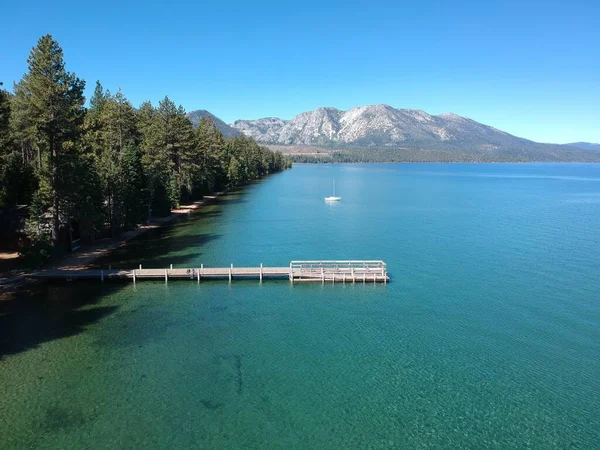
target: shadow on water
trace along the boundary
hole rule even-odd
[[[0,361],[7,355],[17,354],[37,347],[43,343],[72,336],[84,332],[89,325],[96,323],[118,310],[118,306],[103,306],[97,305],[105,295],[120,287],[96,286],[80,289],[75,289],[70,285],[62,285],[54,283],[39,283],[31,286],[24,287],[13,293],[3,295],[0,299]]]
[[[140,264],[147,268],[165,268],[172,264],[180,267],[191,260],[195,259],[202,254],[199,250],[205,244],[221,237],[220,235],[207,233],[177,235],[172,232],[165,231],[161,233],[151,232],[145,234],[123,246],[115,250],[105,257],[101,258],[94,263],[94,267],[105,267],[111,264],[114,268],[127,269],[134,269]]]
[[[242,199],[244,198],[234,197],[226,197],[228,198],[219,199],[218,204],[222,205],[237,204],[248,203],[248,200]]]
[[[20,288],[15,292],[0,296],[0,362],[6,356],[20,353],[37,347],[43,343],[76,335],[85,331],[87,327],[118,311],[119,306],[104,306],[100,304],[104,296],[114,293],[123,288],[121,284],[66,284],[57,282],[32,284]],[[110,264],[115,268],[130,269],[142,264],[148,267],[166,267],[170,264],[181,266],[190,261],[198,258],[202,246],[211,241],[220,238],[218,234],[194,232],[194,225],[199,220],[211,220],[222,215],[221,209],[206,208],[200,213],[180,218],[171,224],[145,233],[97,261],[93,266],[104,267]],[[241,203],[246,201],[234,196],[220,198],[218,203],[223,204]]]
[[[174,222],[163,227],[148,231],[131,240],[124,245],[114,250],[109,254],[98,259],[91,267],[98,268],[105,268],[111,264],[113,268],[126,269],[134,269],[140,264],[148,268],[165,268],[172,264],[180,267],[191,260],[196,259],[202,254],[199,250],[207,243],[221,237],[217,234],[198,232],[195,225],[204,221],[220,217],[223,213],[218,209],[207,209],[200,213],[178,218]]]

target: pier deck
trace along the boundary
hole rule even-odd
[[[134,283],[140,280],[163,279],[167,281],[171,279],[186,279],[195,280],[199,282],[204,279],[226,279],[230,281],[237,279],[288,279],[293,283],[322,282],[340,283],[353,282],[387,283],[390,279],[387,273],[386,264],[382,261],[364,261],[292,261],[289,266],[279,267],[265,267],[261,264],[257,267],[236,267],[232,264],[228,267],[206,267],[202,265],[198,268],[144,268],[140,265],[138,269],[126,270],[117,269],[67,270],[55,270],[43,271],[28,275],[33,278],[42,279],[83,280],[117,280],[131,279]]]

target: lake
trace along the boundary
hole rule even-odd
[[[292,285],[286,281],[202,281],[115,283],[53,283],[0,309],[0,445],[3,449],[22,448],[74,449],[89,448],[358,448],[589,449],[600,447],[600,165],[568,164],[359,164],[355,165],[297,165],[233,194],[168,228],[147,234],[100,263],[117,267],[185,267],[241,265],[286,265],[297,259],[384,259],[391,278],[390,284],[330,284]],[[333,178],[343,202],[326,204]]]

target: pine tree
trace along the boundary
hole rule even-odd
[[[77,157],[78,145],[81,138],[83,121],[85,112],[83,91],[86,83],[66,70],[61,47],[50,35],[45,35],[38,42],[37,46],[33,48],[28,59],[28,71],[19,83],[15,85],[15,108],[17,119],[17,128],[22,138],[32,139],[38,149],[38,166],[40,170],[40,176],[47,179],[49,190],[49,206],[51,210],[51,240],[55,247],[58,243],[61,220],[61,199],[65,192],[61,191],[61,181],[73,175],[67,172],[71,167],[71,160]],[[63,215],[62,220],[66,219],[66,211],[62,211]]]
[[[230,187],[236,187],[241,183],[242,179],[240,168],[240,164],[234,155],[230,160],[227,174],[229,182]]]
[[[5,90],[1,88],[3,84],[0,82],[0,157],[9,153],[10,153],[12,145],[12,137],[10,131],[10,118],[11,114],[10,99],[10,94]]]
[[[33,169],[30,165],[25,153],[17,147],[12,128],[13,118],[11,103],[15,99],[7,91],[0,88],[0,206],[15,206],[19,204],[28,204],[31,200],[33,193],[37,187],[37,180]]]
[[[84,138],[86,146],[97,155],[101,154],[104,147],[104,137],[102,120],[102,115],[107,98],[111,94],[104,91],[100,81],[97,81],[94,92],[90,100],[90,106],[87,111],[84,123]]]
[[[177,106],[166,96],[159,104],[158,108],[154,109],[147,105],[142,105],[140,111],[144,140],[143,148],[145,153],[144,163],[151,182],[152,190],[154,194],[153,202],[160,200],[155,193],[164,192],[167,197],[169,208],[178,206],[184,191],[188,197],[192,190],[194,175],[197,171],[195,154],[196,150],[194,133],[192,123],[186,118],[184,108]],[[160,204],[163,214],[168,212],[166,206]]]
[[[194,188],[194,180],[199,176],[199,159],[197,158],[196,137],[192,124],[186,116],[184,109],[180,106],[177,111],[177,114],[174,120],[174,132],[175,144],[172,158],[174,163],[174,170],[176,171],[177,191],[177,201],[183,199],[188,200],[191,198]]]
[[[121,165],[122,183],[122,202],[123,226],[126,228],[132,228],[145,220],[147,196],[146,190],[147,186],[147,182],[142,163],[142,154],[138,147],[132,144],[126,146],[123,152]]]
[[[61,47],[49,34],[40,39],[28,57],[28,71],[14,87],[14,95],[0,88],[0,205],[30,204],[30,218],[26,226],[34,250],[47,252],[50,239],[56,249],[61,231],[72,232],[74,224],[80,224],[83,238],[92,239],[97,231],[103,232],[110,229],[114,238],[125,228],[133,227],[153,214],[167,214],[183,200],[222,188],[237,186],[269,173],[289,167],[289,160],[246,137],[225,140],[210,118],[204,118],[195,132],[183,109],[165,96],[156,109],[148,101],[135,110],[119,89],[114,96],[97,81],[88,111],[84,107],[83,91],[85,83],[66,70]]]
[[[138,112],[139,128],[141,136],[142,164],[143,164],[147,185],[147,221],[150,221],[153,212],[165,215],[170,207],[167,197],[167,187],[170,183],[172,162],[165,144],[163,125],[163,119],[159,116],[157,111],[150,102],[144,102],[140,107]]]
[[[102,188],[105,208],[106,221],[109,225],[113,237],[117,237],[125,225],[125,219],[124,192],[127,181],[123,172],[123,157],[126,146],[137,145],[139,135],[137,125],[137,118],[135,110],[119,90],[115,96],[111,96],[109,92],[104,92],[99,82],[96,87],[90,112],[86,118],[86,129],[90,137],[88,141],[94,150],[97,171]]]
[[[210,192],[214,190],[223,188],[227,183],[227,173],[230,157],[226,149],[226,145],[223,136],[209,117],[203,117],[200,122],[196,130],[196,134],[197,156],[199,160],[199,168],[201,189],[203,193]]]
[[[98,79],[95,86],[94,92],[89,102],[89,108],[88,112],[91,113],[95,111],[100,111],[106,102],[108,96],[104,91],[103,86]]]

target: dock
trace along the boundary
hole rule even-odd
[[[291,261],[288,266],[274,267],[266,267],[261,264],[257,267],[237,267],[232,264],[228,267],[206,267],[202,264],[195,268],[162,268],[142,268],[142,265],[135,269],[128,270],[108,268],[108,269],[58,270],[43,271],[27,275],[33,278],[51,280],[99,280],[103,282],[110,280],[131,280],[135,282],[145,280],[193,280],[199,283],[203,280],[224,280],[257,279],[261,282],[265,279],[287,279],[293,283],[387,283],[390,279],[387,273],[387,265],[381,260],[316,260],[314,261]]]

